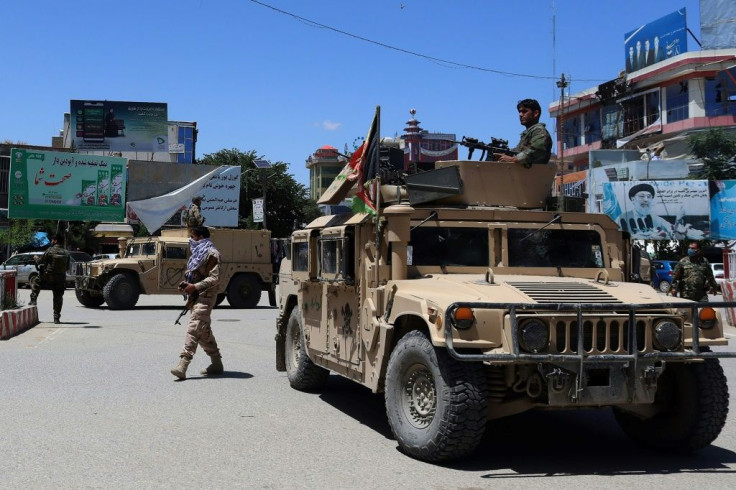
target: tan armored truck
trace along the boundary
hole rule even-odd
[[[585,409],[612,407],[619,424],[628,435],[651,448],[687,453],[710,445],[725,425],[729,399],[726,379],[717,357],[734,357],[735,353],[710,348],[727,345],[719,313],[711,307],[659,294],[647,284],[630,282],[630,245],[607,215],[542,211],[555,170],[538,164],[529,169],[495,162],[438,161],[433,170],[406,176],[403,183],[382,186],[377,217],[364,214],[324,216],[292,234],[289,253],[280,266],[276,369],[286,372],[291,386],[301,391],[322,390],[332,371],[384,395],[388,421],[400,447],[410,456],[427,461],[451,460],[471,453],[481,439],[489,421],[533,409]]]
[[[112,310],[132,309],[136,304],[140,294],[163,294],[182,295],[177,286],[183,281],[190,250],[187,228],[162,230],[160,237],[134,238],[126,240],[124,254],[121,258],[100,260],[81,264],[77,273],[75,288],[77,298],[82,305],[89,307],[98,307],[105,303]],[[254,308],[260,300],[262,291],[268,291],[270,306],[276,306],[275,286],[269,230],[211,229],[211,239],[221,254],[220,280],[217,305],[226,298],[233,308]]]

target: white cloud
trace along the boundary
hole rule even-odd
[[[330,120],[326,120],[321,123],[322,128],[328,131],[334,131],[338,130],[342,127],[342,123],[329,121]]]

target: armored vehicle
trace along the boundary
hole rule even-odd
[[[631,270],[631,244],[606,215],[543,210],[555,169],[542,165],[526,168],[494,162],[443,161],[427,172],[406,175],[403,183],[381,186],[376,214],[322,216],[292,234],[289,253],[281,264],[275,362],[296,390],[322,390],[331,371],[384,394],[388,421],[399,445],[409,456],[428,461],[444,461],[468,455],[476,448],[489,421],[533,409],[612,408],[623,431],[645,445],[669,451],[690,452],[707,446],[719,435],[725,423],[729,399],[726,380],[718,357],[734,357],[734,353],[710,347],[727,345],[718,311],[710,306],[661,295],[647,284],[627,280],[638,275]]]
[[[190,250],[187,228],[162,230],[160,237],[137,238],[127,239],[124,248],[124,255],[120,258],[98,260],[82,264],[78,267],[75,289],[77,298],[82,305],[89,307],[99,307],[105,302],[110,309],[132,309],[136,304],[140,294],[171,294],[182,295],[177,286],[183,281]],[[226,298],[231,306],[237,308],[254,308],[260,300],[262,291],[267,291],[271,305],[276,306],[275,286],[269,230],[254,230],[217,229],[211,228],[211,239],[221,254],[220,283],[218,293],[218,305]]]

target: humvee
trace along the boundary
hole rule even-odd
[[[98,260],[79,265],[75,285],[76,296],[80,303],[87,307],[98,307],[107,302],[108,308],[116,310],[131,309],[136,305],[140,294],[181,294],[178,286],[184,279],[187,261],[190,253],[188,232],[186,228],[162,230],[161,236],[132,238],[124,243],[124,255],[119,258]],[[275,285],[275,274],[271,250],[270,231],[264,230],[210,229],[211,239],[221,255],[220,280],[217,305],[226,299],[233,308],[253,308],[259,303],[262,290],[268,291],[270,306],[276,306]]]
[[[555,168],[536,164],[529,169],[495,162],[443,161],[429,171],[406,176],[401,184],[381,187],[377,215],[353,214],[320,217],[291,235],[289,251],[280,268],[276,353],[276,369],[286,372],[292,388],[308,391],[323,389],[330,373],[337,373],[384,395],[388,421],[401,450],[415,458],[435,462],[462,457],[474,451],[490,421],[533,409],[586,409],[611,407],[623,431],[638,442],[661,450],[693,452],[715,441],[725,424],[729,398],[726,379],[718,358],[736,354],[710,348],[727,345],[718,308],[661,295],[647,284],[631,281],[631,242],[607,215],[543,210]]]

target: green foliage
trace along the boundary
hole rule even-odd
[[[241,167],[239,228],[258,229],[262,224],[253,222],[252,209],[252,199],[263,197],[265,188],[266,200],[266,223],[274,238],[288,237],[293,230],[296,222],[298,227],[320,215],[316,202],[310,199],[308,189],[296,181],[288,172],[288,164],[281,162],[272,163],[272,167],[267,169],[258,169],[253,162],[259,158],[254,150],[243,152],[237,149],[227,150],[223,149],[213,154],[208,154],[198,160],[197,164],[223,166],[221,165],[237,166]]]
[[[9,247],[14,250],[30,243],[34,237],[35,233],[38,228],[38,224],[35,220],[29,219],[13,219],[9,221],[9,227],[6,229],[0,229],[0,243],[11,246]]]
[[[736,178],[736,162],[733,157],[736,157],[736,138],[726,132],[720,128],[714,128],[706,131],[694,134],[688,137],[687,142],[690,147],[692,155],[703,161],[704,165],[702,172],[698,177],[699,178],[710,180],[723,180]]]

